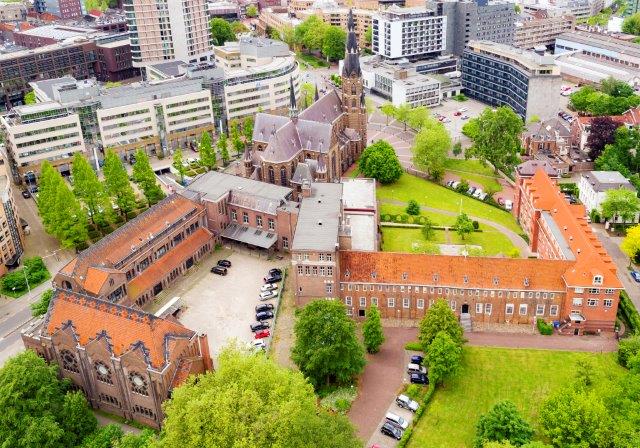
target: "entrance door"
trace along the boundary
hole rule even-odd
[[[579,328],[575,328],[574,331],[574,335],[579,335],[579,330],[580,332]]]
[[[460,311],[464,314],[469,313],[469,305],[465,303],[465,304],[462,305],[462,310]]]
[[[186,260],[186,268],[188,269],[193,266],[194,262],[193,257],[190,257],[190,258]]]
[[[163,283],[159,283],[154,286],[153,291],[154,296],[159,294],[162,290],[163,289],[162,284]]]

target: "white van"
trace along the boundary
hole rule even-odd
[[[460,114],[463,114],[468,111],[468,108],[464,107],[459,109],[458,108],[458,112],[460,112]]]
[[[409,422],[403,418],[391,412],[388,412],[385,417],[389,421],[402,428],[403,430],[407,428],[409,424]]]

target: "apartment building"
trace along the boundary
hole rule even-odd
[[[300,19],[293,17],[288,13],[286,8],[272,7],[261,9],[256,29],[262,35],[267,35],[267,31],[274,29],[280,31],[290,27],[294,28],[302,22]]]
[[[211,55],[211,42],[207,11],[206,0],[162,0],[158,2],[149,0],[123,0],[123,7],[126,13],[131,45],[133,62],[136,67],[142,67],[148,64],[177,59],[189,62],[195,62],[205,60]]]
[[[406,58],[410,60],[422,59],[439,55],[447,48],[446,33],[448,24],[445,16],[439,15],[433,10],[422,7],[403,8],[393,5],[385,10],[378,11],[372,18],[372,49],[374,53],[389,59]]]
[[[556,37],[566,32],[570,31],[575,27],[576,21],[575,16],[568,14],[563,11],[549,10],[545,10],[529,15],[523,15],[522,19],[515,23],[515,33],[513,43],[515,47],[526,49],[532,49],[538,46],[543,46],[550,47],[555,45]]]
[[[527,124],[525,129],[521,135],[521,143],[524,153],[529,156],[536,156],[537,154],[554,155],[564,157],[569,155],[572,145],[573,140],[570,127],[567,123],[556,116],[547,120]]]
[[[618,171],[591,171],[582,174],[578,185],[579,189],[579,197],[580,201],[584,206],[588,213],[595,209],[598,213],[602,213],[602,204],[606,199],[608,190],[627,190],[635,193],[637,191],[633,184]],[[609,221],[621,223],[625,221],[621,217],[616,215]],[[640,217],[637,212],[632,220],[628,221],[637,223]]]
[[[15,44],[21,46],[28,48],[35,48],[53,44],[64,41],[68,39],[83,38],[90,39],[96,36],[103,35],[104,33],[91,28],[64,25],[60,24],[51,24],[18,31],[13,33]]]
[[[80,0],[34,0],[34,6],[37,12],[42,13],[46,12],[54,15],[62,19],[69,19],[81,17],[86,13],[84,2]]]
[[[635,69],[640,69],[640,46],[632,42],[624,41],[608,35],[581,31],[574,31],[561,34],[556,39],[554,55],[570,52],[582,51],[583,54],[600,60],[620,64]]]
[[[560,91],[561,81],[559,68],[555,64],[552,56],[543,56],[510,46],[489,42],[472,41],[464,51],[462,61],[462,83],[467,95],[492,106],[508,105],[527,122],[534,115],[544,120],[553,117],[559,108],[559,96],[547,94]]]
[[[8,269],[17,266],[24,251],[24,234],[19,213],[15,202],[12,195],[11,176],[4,159],[0,158],[0,201],[2,205],[0,209],[0,275],[4,275]]]
[[[5,145],[9,164],[15,182],[20,183],[23,175],[29,171],[39,172],[40,164],[46,160],[59,168],[68,170],[68,165],[75,152],[85,152],[85,145],[78,115],[70,112],[58,102],[50,101],[31,105],[19,106],[15,107],[5,115],[0,116],[0,123],[5,134]]]
[[[25,5],[20,2],[0,2],[0,22],[10,21],[12,22],[21,21],[25,19],[27,14],[27,10]]]
[[[327,1],[320,4],[314,3],[311,7],[301,11],[296,14],[297,17],[303,20],[313,15],[320,17],[327,24],[341,28],[346,32],[348,28],[348,21],[349,9],[345,7],[341,7],[336,3]],[[356,35],[360,48],[368,48],[370,45],[366,38],[366,31],[371,28],[374,11],[363,9],[351,9],[353,15]]]

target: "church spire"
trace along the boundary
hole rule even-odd
[[[359,52],[355,30],[355,25],[352,8],[349,11],[347,26],[347,38],[344,62],[343,67],[342,76],[347,77],[354,75],[359,77],[361,75],[361,71],[359,61]]]
[[[317,83],[315,84],[314,101],[318,101],[319,100],[319,96]]]
[[[290,118],[294,119],[297,118],[298,114],[297,102],[296,100],[293,80],[291,76],[290,79],[290,99],[289,114]]]

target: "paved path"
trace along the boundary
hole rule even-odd
[[[141,430],[137,428],[121,422],[113,420],[102,414],[93,413],[98,421],[98,426],[105,426],[109,424],[114,424],[120,427],[125,433],[129,433],[138,434],[142,432]]]
[[[557,335],[546,336],[534,334],[497,333],[481,332],[468,332],[464,334],[470,346],[484,346],[514,348],[525,348],[558,350],[592,352],[610,352],[617,351],[618,344],[613,336],[581,336],[577,337]]]
[[[527,257],[531,255],[529,247],[525,240],[519,235],[517,233],[506,227],[493,221],[483,218],[477,217],[472,215],[468,215],[472,220],[476,220],[481,223],[490,227],[492,227],[499,231],[509,238],[513,245],[518,248],[522,257]],[[456,217],[457,213],[452,212],[436,208],[425,206],[421,206],[421,210],[435,212],[450,216]],[[378,202],[388,204],[406,206],[406,202],[395,200],[382,199]]]
[[[417,340],[417,328],[397,328],[385,327],[384,332],[386,340],[378,353],[374,355],[367,355],[367,365],[363,374],[360,379],[359,394],[349,413],[349,418],[356,427],[360,438],[365,441],[371,437],[395,396],[403,384],[405,354],[404,345],[408,342]]]

